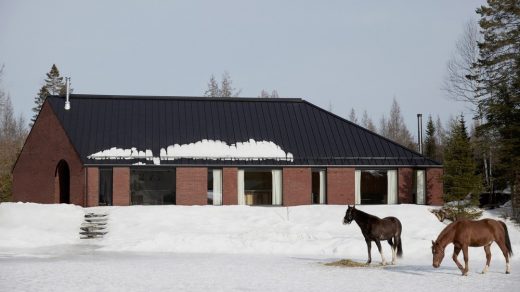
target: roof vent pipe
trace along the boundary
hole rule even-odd
[[[69,97],[70,77],[65,77],[66,89],[66,97],[65,106],[65,110],[70,110],[71,106],[70,105]]]
[[[419,152],[422,156],[423,152],[423,145],[422,140],[423,142],[422,135],[422,114],[417,114],[418,124],[418,144]]]

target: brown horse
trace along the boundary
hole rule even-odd
[[[402,257],[402,245],[401,238],[402,226],[400,221],[394,217],[386,217],[382,219],[378,217],[356,209],[354,204],[353,208],[349,205],[342,224],[349,224],[353,221],[356,221],[361,230],[366,242],[368,251],[368,257],[367,264],[371,264],[371,240],[376,243],[382,259],[382,266],[387,264],[383,255],[380,240],[387,240],[391,247],[392,251],[392,264],[395,264],[396,257]]]
[[[510,274],[510,268],[509,259],[512,254],[512,249],[507,227],[504,222],[491,219],[483,219],[478,221],[466,220],[458,220],[448,225],[439,235],[436,241],[432,241],[433,267],[438,268],[444,256],[445,247],[450,243],[454,243],[454,252],[452,258],[464,276],[468,274],[468,247],[479,247],[483,246],[486,253],[486,265],[481,273],[486,273],[489,267],[491,256],[490,246],[495,241],[502,251],[506,261],[506,274]],[[463,251],[465,266],[463,267],[457,258],[461,250]]]

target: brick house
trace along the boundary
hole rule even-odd
[[[71,109],[64,110],[64,97],[52,96],[47,98],[21,152],[13,170],[13,201],[48,203],[69,203],[85,206],[114,205],[153,205],[168,204],[191,205],[279,205],[288,206],[312,204],[386,204],[412,203],[437,205],[442,204],[442,166],[420,154],[322,109],[302,99],[170,97],[71,95]]]

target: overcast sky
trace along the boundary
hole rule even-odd
[[[285,1],[275,0],[247,1],[243,0],[137,1],[47,1],[0,0],[0,64],[5,64],[2,88],[10,93],[16,111],[30,119],[35,96],[52,64],[56,64],[64,76],[70,76],[75,93],[190,96],[202,96],[211,73],[219,79],[224,71],[229,72],[236,88],[241,89],[241,97],[257,97],[262,89],[277,90],[280,96],[303,98],[327,110],[331,104],[334,113],[346,118],[353,107],[360,117],[365,109],[378,126],[382,114],[388,115],[393,96],[397,99],[410,131],[416,134],[416,114],[440,116],[443,121],[462,112],[471,115],[465,105],[447,99],[440,89],[447,62],[454,50],[455,43],[468,19],[478,19],[475,9],[485,2],[476,0],[396,1]]]

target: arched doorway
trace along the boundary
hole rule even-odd
[[[56,169],[56,173],[55,175],[58,181],[59,193],[59,203],[65,203],[69,204],[70,202],[70,172],[68,164],[63,160],[61,160],[58,164]]]

